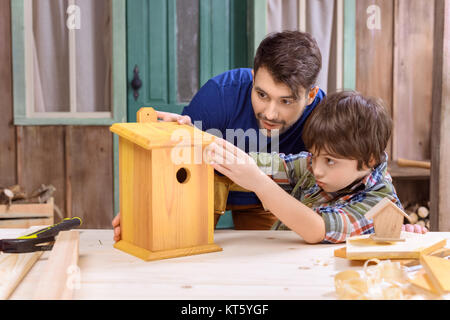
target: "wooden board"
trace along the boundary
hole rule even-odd
[[[392,115],[392,85],[394,30],[393,22],[394,6],[394,1],[376,0],[359,0],[354,2],[356,3],[356,78],[356,90],[363,94],[381,98],[384,102],[391,115]],[[376,28],[368,29],[367,24],[368,20],[374,21],[377,17],[372,15],[376,13],[367,14],[368,7],[376,4],[380,9],[380,29]],[[391,142],[390,140],[387,150],[389,156],[391,156]]]
[[[16,183],[16,145],[15,130],[13,124],[13,109],[12,86],[12,70],[11,47],[11,31],[10,0],[0,0],[0,98],[0,177],[0,186],[9,186]]]
[[[40,204],[36,203],[26,204],[13,204],[9,207],[5,205],[0,205],[0,228],[27,228],[34,226],[51,225],[54,221],[54,199],[50,198],[48,202]]]
[[[37,260],[39,259],[43,252],[31,252],[33,253],[13,254],[0,254],[0,300],[8,299],[15,289]],[[14,238],[18,236],[27,234],[33,232],[38,228],[31,228],[26,232],[20,234],[8,236],[3,238]]]
[[[442,258],[425,255],[421,255],[420,260],[422,265],[426,271],[428,279],[439,294],[443,294],[450,293],[450,260]]]
[[[395,27],[393,89],[393,117],[394,123],[392,145],[392,161],[400,157],[415,160],[430,160],[430,142],[432,98],[433,40],[434,14],[434,1],[412,0],[395,0]]]
[[[61,211],[65,212],[65,184],[64,179],[65,175],[64,146],[64,127],[60,126],[25,126],[23,127],[17,127],[18,138],[17,153],[18,177],[18,184],[24,188],[27,193],[34,191],[43,184],[49,185],[53,185],[56,189],[53,195],[55,204]]]
[[[439,293],[435,288],[429,278],[425,270],[423,269],[422,269],[415,275],[413,279],[410,280],[411,283],[416,286],[420,288],[438,295]]]
[[[448,178],[450,175],[450,168],[448,164],[450,161],[450,44],[448,39],[450,39],[450,1],[446,0],[436,1],[435,21],[434,52],[433,93],[432,127],[431,176],[430,192],[431,210],[432,214],[430,218],[431,222],[432,230],[450,230],[450,182]]]
[[[43,271],[38,284],[34,298],[39,300],[43,299],[48,300],[63,300],[72,299],[74,289],[77,285],[76,281],[79,280],[78,258],[79,248],[79,231],[61,231],[57,237],[49,258]]]
[[[113,139],[108,127],[78,126],[68,126],[67,128],[65,141],[66,151],[65,159],[66,163],[66,176],[65,180],[66,186],[67,215],[71,217],[78,216],[83,220],[83,228],[93,228],[97,229],[106,228],[111,228],[111,221],[113,217]]]
[[[349,260],[366,260],[374,258],[383,259],[419,259],[421,254],[427,254],[445,246],[446,244],[446,239],[434,234],[419,234],[407,232],[402,232],[400,237],[405,239],[405,242],[383,243],[378,243],[370,239],[370,235],[356,236],[347,239],[346,246],[346,255]]]

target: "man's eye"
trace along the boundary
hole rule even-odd
[[[287,99],[282,99],[282,104],[288,105],[292,104],[292,101]]]
[[[265,93],[261,92],[257,92],[259,97],[262,98],[266,98],[267,96]]]
[[[334,165],[335,163],[336,162],[332,159],[328,158],[326,160],[328,165]]]

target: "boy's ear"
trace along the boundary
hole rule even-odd
[[[308,100],[307,105],[311,104],[314,100],[319,90],[319,87],[317,86],[314,87],[309,90],[308,96]]]

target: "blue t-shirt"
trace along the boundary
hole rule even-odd
[[[273,139],[278,148],[272,145],[272,139],[263,135],[259,130],[258,122],[255,116],[251,100],[251,95],[253,80],[251,69],[241,68],[225,72],[209,80],[195,95],[189,105],[184,108],[182,114],[190,116],[193,123],[200,129],[230,141],[248,153],[249,151],[270,152],[274,151],[287,154],[307,151],[301,136],[304,124],[307,118],[316,105],[322,100],[326,94],[320,89],[313,103],[307,106],[298,121],[278,137]],[[236,192],[230,192],[227,204],[240,205],[261,203],[254,193]]]

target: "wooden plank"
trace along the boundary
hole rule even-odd
[[[5,205],[0,205],[0,228],[28,228],[32,226],[52,225],[54,221],[54,199],[50,198],[48,202],[40,204],[35,203],[31,204],[12,204],[9,208]]]
[[[392,97],[393,93],[392,88],[393,57],[394,29],[393,20],[394,8],[393,1],[375,0],[358,0],[356,3],[356,90],[367,95],[381,98],[392,116]],[[386,150],[390,158],[392,152],[391,139]]]
[[[422,265],[426,271],[428,278],[433,285],[433,286],[441,295],[446,293],[450,293],[450,260],[438,257],[422,255],[420,259]]]
[[[432,133],[431,165],[430,205],[432,214],[430,215],[432,230],[450,230],[450,186],[449,178],[450,174],[450,168],[448,164],[450,160],[450,65],[450,1],[446,0],[437,0],[435,12],[435,31],[434,42],[435,46],[434,53],[433,86]]]
[[[13,126],[13,109],[12,86],[12,68],[11,45],[11,9],[9,0],[0,0],[0,98],[0,152],[0,186],[8,186],[16,183],[16,159],[15,130]]]
[[[63,231],[57,236],[56,240],[37,287],[34,299],[43,300],[65,300],[72,299],[73,295],[73,290],[77,284],[71,281],[77,279],[70,278],[74,272],[78,272],[79,236],[79,232],[73,230],[71,231]]]
[[[43,252],[31,252],[33,253],[11,254],[0,254],[0,300],[8,299],[13,292],[24,277],[32,267],[37,260],[39,259]],[[32,228],[23,234],[24,235],[30,233],[36,230],[36,228]],[[8,238],[15,238],[15,236],[7,237]],[[20,234],[16,235],[20,237]]]
[[[173,259],[164,260],[148,263],[114,248],[113,231],[109,230],[84,230],[80,232],[80,249],[79,264],[82,273],[80,289],[75,291],[74,299],[86,300],[99,299],[153,299],[157,300],[168,299],[194,300],[198,299],[287,300],[300,299],[333,300],[337,298],[335,294],[334,277],[338,272],[350,269],[360,272],[364,263],[333,257],[333,250],[343,245],[321,244],[311,245],[304,242],[298,235],[291,231],[259,231],[215,230],[215,242],[223,247],[223,251],[205,255],[196,255]],[[31,299],[47,260],[41,259],[32,269],[11,297],[11,299]],[[439,233],[442,237],[450,239],[450,233]],[[4,236],[4,231],[0,229],[0,238]]]
[[[64,154],[65,150],[64,145],[64,127],[58,126],[31,126],[21,127],[17,127],[17,149],[18,183],[28,193],[33,191],[43,184],[52,185],[56,188],[54,195],[55,204],[61,211],[65,211],[65,183],[64,179],[65,175]]]
[[[356,236],[347,239],[346,246],[346,250],[347,258],[351,260],[366,260],[374,258],[383,259],[419,259],[421,254],[428,254],[446,246],[446,239],[435,234],[418,234],[407,232],[402,232],[400,237],[405,239],[405,242],[399,242],[393,243],[389,242],[385,243],[379,243],[370,239],[370,235]]]
[[[68,127],[65,147],[67,155],[66,160],[66,186],[72,191],[67,196],[68,201],[71,205],[69,211],[71,215],[80,217],[83,221],[83,227],[88,228],[110,228],[113,215],[113,139],[108,127],[75,126],[73,127]]]
[[[394,47],[393,108],[394,129],[392,143],[392,161],[400,157],[415,160],[425,160],[430,159],[430,136],[431,124],[433,48],[434,6],[434,1],[410,0],[395,0],[395,43]]]

